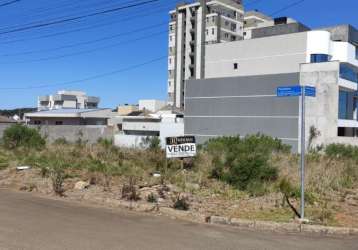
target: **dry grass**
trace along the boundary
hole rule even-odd
[[[150,187],[155,185],[166,184],[174,187],[176,193],[182,193],[190,197],[190,208],[205,214],[213,214],[262,220],[287,221],[292,220],[293,216],[289,208],[282,203],[282,197],[277,188],[278,182],[283,178],[288,178],[294,187],[298,188],[300,184],[299,159],[297,155],[287,154],[274,154],[271,160],[273,166],[277,167],[279,175],[278,180],[263,184],[262,195],[254,197],[248,192],[239,190],[219,180],[211,178],[211,172],[214,167],[210,155],[204,151],[200,151],[198,156],[183,170],[180,161],[176,160],[165,161],[164,151],[157,149],[149,150],[116,148],[110,145],[97,144],[93,145],[81,145],[59,144],[48,146],[42,150],[20,149],[9,151],[0,148],[0,171],[2,166],[30,165],[39,170],[37,174],[49,179],[51,171],[54,167],[61,167],[64,172],[64,188],[68,190],[74,183],[68,184],[71,179],[88,181],[95,186],[101,186],[104,193],[110,193],[118,197],[123,185],[131,180],[135,179],[136,191],[143,187]],[[358,167],[352,159],[333,159],[321,154],[312,154],[307,157],[306,178],[306,188],[308,195],[312,200],[308,203],[307,214],[314,222],[329,225],[358,225],[353,219],[358,216],[358,210],[354,202],[358,199],[356,192],[358,185]],[[158,171],[162,174],[162,178],[155,178],[151,174]],[[292,201],[295,206],[299,206],[298,199]]]

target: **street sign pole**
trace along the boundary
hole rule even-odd
[[[302,86],[301,97],[301,172],[301,220],[304,220],[305,198],[305,190],[304,186],[305,182],[305,91],[306,93],[305,88],[306,87]]]
[[[301,220],[304,221],[305,197],[305,187],[304,189],[305,181],[305,96],[312,97],[316,97],[316,88],[312,86],[306,86],[294,85],[296,86],[277,87],[277,97],[288,97],[301,96],[301,155],[300,163],[301,185]]]

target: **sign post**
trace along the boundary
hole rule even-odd
[[[316,87],[306,86],[295,85],[297,86],[281,87],[277,87],[277,97],[286,97],[301,96],[301,152],[300,163],[301,185],[301,210],[300,212],[301,216],[300,220],[304,220],[305,210],[305,96],[316,97]]]
[[[305,200],[305,91],[302,91],[301,98],[301,165],[301,192],[301,220],[304,220]]]

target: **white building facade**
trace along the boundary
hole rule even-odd
[[[70,91],[62,90],[53,95],[43,96],[38,96],[38,111],[46,110],[63,109],[97,109],[100,101],[99,97],[87,96],[85,92],[79,91]]]
[[[244,12],[241,4],[241,0],[197,0],[199,1],[189,4],[178,5],[175,10],[170,11],[169,36],[168,79],[168,104],[175,106],[177,108],[184,109],[185,80],[192,79],[202,79],[205,75],[204,69],[205,57],[205,44],[210,44],[240,40],[243,40],[243,32]]]

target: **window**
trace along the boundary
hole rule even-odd
[[[355,49],[355,57],[358,61],[358,46],[356,46]]]
[[[56,120],[55,125],[63,125],[63,121],[57,121]]]
[[[358,83],[358,69],[354,69],[354,67],[347,64],[341,64],[340,67],[340,77],[346,80]]]
[[[226,33],[224,34],[225,38],[228,38],[230,36],[228,35],[230,34]]]
[[[237,70],[238,68],[238,63],[234,63],[233,66],[234,66],[234,70]]]
[[[232,35],[231,37],[231,41],[235,41],[236,40],[236,36]]]
[[[212,29],[212,33],[214,36],[215,32],[215,29],[213,27]]]
[[[40,125],[41,123],[41,121],[37,120],[35,120],[34,123],[36,125]]]
[[[212,17],[212,22],[215,22],[215,16]]]
[[[243,35],[246,36],[247,34],[247,32],[243,32]]]
[[[172,41],[172,36],[169,36],[170,41]]]
[[[327,61],[329,61],[329,56],[325,54],[311,54],[311,63],[329,62]]]
[[[208,29],[206,29],[206,35],[210,34],[209,33]]]
[[[229,22],[227,21],[225,21],[225,26],[229,26]]]
[[[339,91],[339,109],[338,118],[341,119],[348,119],[348,92],[344,91]]]

